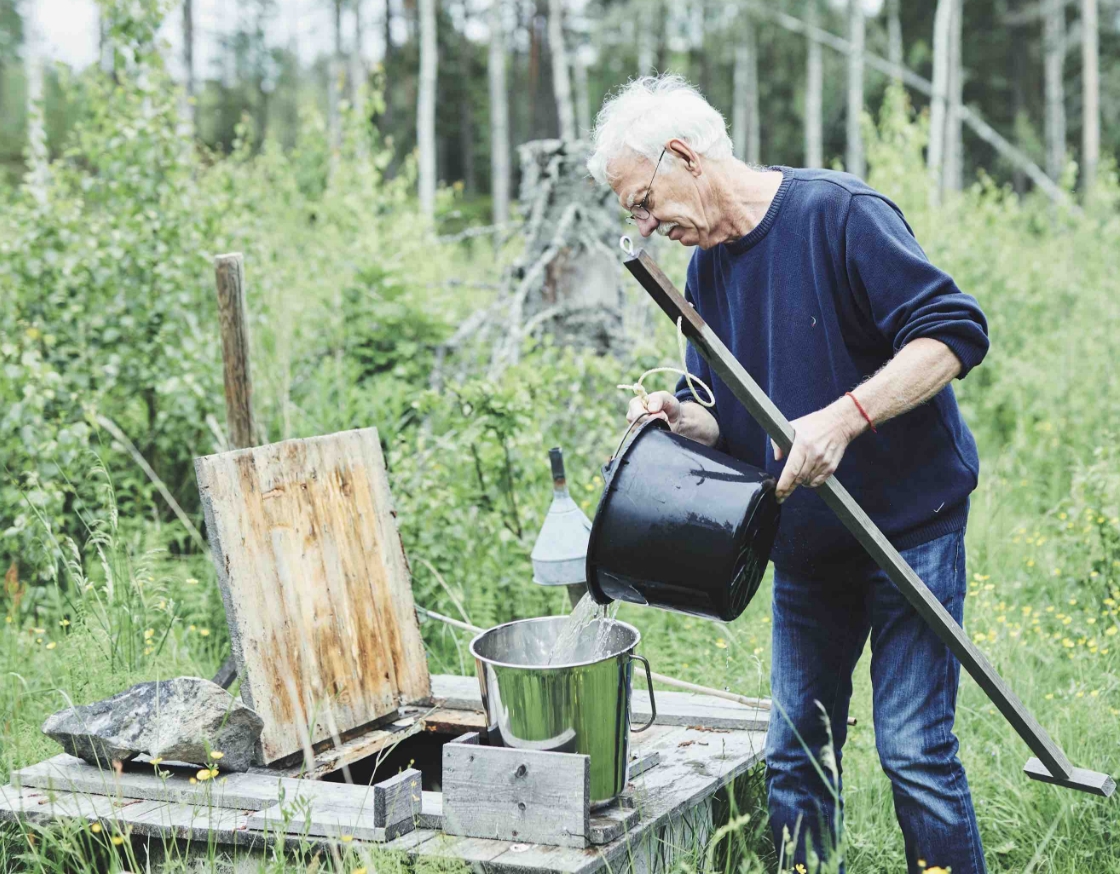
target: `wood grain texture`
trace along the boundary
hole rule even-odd
[[[430,697],[426,657],[416,618],[409,574],[396,525],[377,429],[371,428],[223,453],[195,459],[196,474],[241,684],[241,698],[265,719],[261,740],[263,762],[269,763],[393,713],[401,703]]]
[[[835,477],[830,477],[817,492],[957,658],[1050,773],[1068,778],[1073,767],[1062,749],[1030,713],[978,648]],[[649,255],[641,251],[623,261],[626,266],[664,312],[675,322],[681,320],[683,333],[716,374],[783,451],[788,452],[793,443],[793,427],[692,306],[688,303]]]
[[[244,280],[243,257],[241,252],[216,256],[214,260],[220,333],[222,342],[224,383],[227,417],[230,445],[236,448],[250,447],[257,443],[252,403],[252,383],[250,361],[250,341]]]
[[[589,835],[590,757],[581,755],[450,743],[443,748],[443,831],[450,835],[582,848],[587,845]]]
[[[1109,797],[1114,793],[1116,786],[1115,780],[1109,775],[1080,768],[1073,767],[1071,775],[1065,778],[1056,778],[1049,773],[1038,758],[1031,757],[1022,770],[1031,778],[1043,782],[1068,788],[1072,788],[1103,797]]]
[[[429,826],[439,817],[439,793],[422,793],[423,808],[414,831],[382,844],[387,849],[404,853],[414,858],[445,858],[459,860],[486,874],[594,874],[601,871],[652,874],[673,870],[678,860],[687,859],[692,845],[686,839],[704,835],[711,822],[711,797],[717,790],[761,761],[765,738],[763,733],[732,730],[715,731],[658,725],[643,735],[643,753],[654,751],[661,757],[660,765],[633,779],[625,795],[640,818],[627,832],[608,844],[584,849],[445,835]],[[112,805],[120,821],[131,827],[134,833],[162,837],[190,837],[197,841],[197,852],[205,857],[211,844],[242,847],[255,854],[265,853],[285,838],[274,830],[266,833],[249,825],[246,811],[198,804],[150,802],[103,798],[95,804]],[[8,808],[44,805],[48,794],[39,790],[5,787],[0,790],[0,821],[20,818],[5,807],[4,798],[11,798]],[[292,797],[290,786],[322,787],[325,792],[368,790],[360,787],[273,778]],[[309,846],[325,852],[339,838],[307,836]],[[130,811],[149,811],[131,824]],[[40,821],[48,822],[60,818],[48,814],[40,814]],[[263,775],[237,775],[261,779]]]
[[[406,820],[412,821],[421,814],[422,806],[421,771],[414,769],[408,769],[392,777],[374,784],[374,819],[376,825],[389,827]]]

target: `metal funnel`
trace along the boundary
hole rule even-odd
[[[554,485],[553,499],[531,554],[535,583],[542,585],[551,586],[583,584],[586,580],[586,560],[591,522],[570,496],[566,483],[562,454],[558,447],[549,451]]]

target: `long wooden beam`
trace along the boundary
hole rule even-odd
[[[1109,776],[1074,768],[1059,745],[1046,732],[978,648],[839,481],[832,476],[816,491],[824,500],[971,675],[1036,756],[1025,769],[1030,777],[1107,797],[1116,786]],[[623,263],[671,320],[680,323],[684,334],[716,374],[780,448],[788,454],[795,435],[791,424],[647,253],[640,251],[625,258]]]

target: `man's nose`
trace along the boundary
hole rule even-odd
[[[652,235],[661,222],[653,216],[651,214],[648,218],[638,221],[638,227],[642,236],[647,238]]]

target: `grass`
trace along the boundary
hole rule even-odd
[[[886,114],[867,144],[873,183],[900,202],[928,253],[979,299],[990,319],[993,348],[987,361],[956,388],[981,450],[982,479],[973,501],[967,541],[969,582],[965,628],[1076,765],[1115,774],[1120,770],[1120,447],[1120,393],[1113,381],[1120,316],[1120,229],[1112,182],[1096,209],[1079,216],[1016,200],[983,184],[940,210],[927,207],[918,126]],[[672,326],[652,320],[657,336],[621,363],[534,353],[496,385],[474,390],[503,398],[525,388],[567,391],[558,407],[530,398],[506,434],[500,412],[490,412],[495,437],[438,423],[432,433],[415,428],[392,447],[394,489],[421,603],[450,614],[456,611],[418,559],[430,560],[478,623],[564,608],[563,595],[538,591],[529,582],[528,550],[548,498],[545,451],[563,437],[572,488],[590,513],[600,485],[590,474],[615,445],[624,399],[614,388],[655,360],[675,358]],[[38,732],[43,718],[68,703],[97,700],[140,680],[213,673],[228,645],[209,557],[168,553],[166,522],[117,519],[108,472],[92,474],[103,500],[83,510],[86,544],[56,543],[60,562],[55,584],[29,586],[9,577],[0,606],[0,779],[58,749]],[[1020,771],[1030,753],[970,678],[963,677],[957,726],[991,872],[1040,874],[1120,874],[1120,820],[1114,802],[1031,782]],[[306,281],[297,298],[284,299],[283,280],[268,279],[262,294],[262,395],[272,433],[316,433],[380,421],[382,398],[369,396],[326,356],[320,372],[302,376],[302,407],[287,409],[289,358],[317,323],[331,324],[333,293]],[[750,695],[766,695],[769,675],[769,590],[767,582],[741,619],[727,626],[624,605],[619,616],[642,629],[646,651],[660,672]],[[905,869],[889,784],[877,763],[866,656],[857,669],[845,761],[847,870],[861,874]],[[136,867],[125,846],[86,829],[56,828],[0,835],[0,870],[124,870]],[[737,852],[714,857],[721,868],[760,871],[774,864],[764,825],[764,793],[755,774],[721,838]],[[507,449],[505,493],[495,490],[493,519],[513,506],[525,531],[519,539],[480,510],[471,451],[488,463]],[[261,860],[262,871],[392,869],[400,860],[314,857],[297,853]],[[428,622],[424,627],[433,671],[470,670],[454,633]],[[462,273],[454,256],[442,263],[411,243],[399,258],[416,260],[419,289]],[[682,252],[666,248],[661,255],[671,276],[682,276]],[[440,298],[430,308],[466,309],[464,300]],[[469,276],[486,277],[484,255],[472,258]],[[708,849],[697,846],[686,868],[698,866]],[[208,848],[202,864],[216,869],[219,854]],[[467,406],[457,394],[447,404]]]

